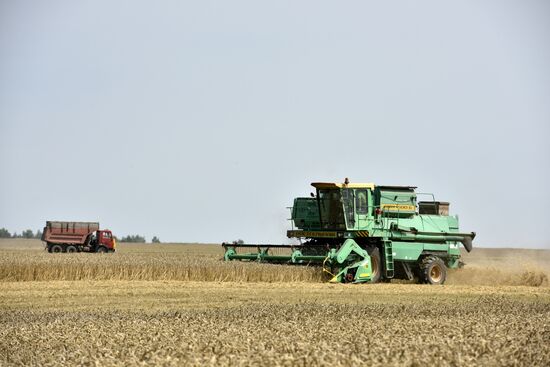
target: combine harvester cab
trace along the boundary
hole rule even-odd
[[[331,282],[373,283],[395,279],[417,280],[421,283],[441,284],[445,282],[448,268],[460,267],[460,243],[470,253],[475,232],[459,233],[458,216],[449,216],[449,203],[432,200],[417,202],[416,186],[379,186],[372,184],[349,183],[347,179],[344,183],[311,183],[317,192],[312,197],[296,198],[291,209],[293,228],[287,232],[287,238],[299,239],[300,245],[280,245],[224,243],[225,260],[244,260],[277,263],[302,264],[319,264],[324,272],[331,276]],[[251,247],[257,251],[250,252]]]

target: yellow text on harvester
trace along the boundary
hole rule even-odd
[[[396,211],[415,211],[416,207],[414,205],[394,204],[382,204],[382,206],[381,206],[383,210]]]

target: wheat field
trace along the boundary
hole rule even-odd
[[[223,250],[220,245],[202,244],[120,244],[116,253],[102,254],[90,253],[52,254],[45,251],[39,241],[33,240],[8,241],[0,242],[0,281],[38,281],[61,280],[170,280],[193,281],[226,281],[295,282],[319,282],[324,279],[318,267],[297,266],[281,269],[281,265],[221,261],[223,257]]]
[[[319,268],[220,261],[223,253],[220,245],[182,244],[142,245],[122,244],[116,254],[47,254],[39,241],[7,240],[0,243],[0,366],[123,366],[154,365],[177,366],[229,365],[330,366],[382,365],[401,366],[438,365],[445,366],[547,366],[550,359],[550,288],[548,284],[549,250],[477,250],[465,256],[467,267],[451,273],[445,286],[406,284],[344,285],[324,283]]]
[[[305,266],[262,264],[255,262],[223,262],[223,248],[218,244],[136,244],[122,243],[115,254],[76,253],[70,254],[48,254],[39,240],[14,240],[0,240],[0,281],[98,280],[153,280],[247,282],[322,282],[328,280],[317,265]],[[548,276],[550,272],[550,251],[540,250],[500,250],[478,249],[470,254],[464,252],[464,258],[468,266],[459,270],[450,270],[447,284],[548,286]]]

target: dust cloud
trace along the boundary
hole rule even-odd
[[[516,249],[499,249],[475,248],[472,252],[463,254],[463,260],[466,264],[463,268],[449,271],[447,284],[466,285],[523,286],[544,287],[549,287],[550,269],[550,251],[546,250]]]

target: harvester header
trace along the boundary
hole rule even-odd
[[[343,183],[331,183],[317,182],[311,183],[317,192],[309,197],[295,197],[291,212],[292,229],[287,232],[287,237],[297,240],[301,245],[235,244],[224,243],[226,260],[254,260],[266,262],[301,264],[321,264],[324,272],[332,275],[331,282],[376,282],[382,280],[388,281],[395,278],[411,280],[415,278],[420,282],[434,284],[444,284],[447,268],[456,268],[461,265],[459,243],[468,251],[472,251],[472,241],[475,236],[474,232],[463,233],[459,231],[458,216],[449,216],[449,202],[435,201],[433,194],[430,201],[417,201],[416,186],[386,186],[369,183],[350,183],[347,178]],[[256,248],[257,252],[242,252],[251,248]]]

